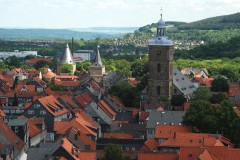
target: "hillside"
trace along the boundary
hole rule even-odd
[[[67,39],[72,37],[86,39],[86,40],[93,39],[98,38],[96,37],[106,38],[110,38],[122,36],[124,34],[119,33],[115,34],[111,33],[91,32],[81,31],[83,32],[64,29],[0,29],[0,39],[11,39],[9,40],[16,39],[55,39],[53,38],[60,39]]]
[[[194,22],[183,24],[179,25],[178,28],[180,30],[192,30],[196,29],[201,30],[215,30],[232,29],[240,29],[240,13],[237,13],[228,15],[220,16],[209,18],[202,20]]]

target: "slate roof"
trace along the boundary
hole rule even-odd
[[[14,119],[12,120],[11,120],[7,123],[9,127],[10,126],[22,126],[26,124],[27,123],[27,119]]]
[[[186,112],[184,111],[162,111],[164,112],[156,111],[151,111],[149,116],[149,120],[148,120],[146,128],[150,128],[155,129],[155,127],[157,124],[166,125],[177,125],[181,124],[183,120],[183,116],[184,116]]]
[[[197,90],[197,89],[191,81],[178,70],[179,69],[174,68],[173,71],[173,84],[177,87],[179,91],[185,95],[189,95],[193,93],[193,92]]]

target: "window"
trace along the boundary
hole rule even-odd
[[[161,70],[161,66],[158,62],[157,67],[157,71],[160,72]]]
[[[161,50],[157,50],[157,55],[161,56],[159,55],[161,55]]]
[[[18,133],[18,127],[15,127],[15,133]]]
[[[174,94],[177,94],[177,89],[174,89]]]
[[[34,114],[34,110],[28,110],[28,114]]]
[[[41,110],[40,113],[40,115],[46,115],[46,110]]]
[[[160,95],[160,86],[157,86],[157,95]]]

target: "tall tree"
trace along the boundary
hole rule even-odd
[[[216,92],[227,92],[229,91],[229,87],[228,82],[225,78],[219,77],[221,78],[217,78],[213,80],[211,88],[211,91]]]

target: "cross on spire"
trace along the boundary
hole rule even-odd
[[[160,11],[161,12],[160,15],[162,20],[162,5]]]

